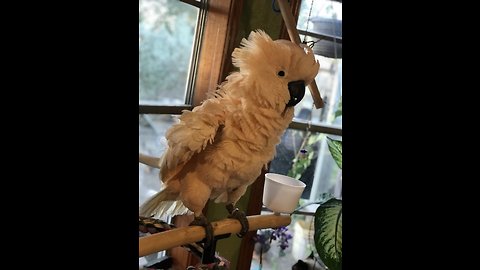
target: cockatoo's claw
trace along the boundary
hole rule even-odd
[[[246,235],[246,234],[249,230],[249,225],[248,220],[245,213],[237,208],[234,208],[232,204],[228,204],[230,205],[227,205],[227,210],[228,210],[230,214],[228,217],[228,218],[232,218],[237,219],[240,223],[242,227],[239,233],[237,233],[237,236],[241,238]]]
[[[200,215],[202,216],[195,217],[194,219],[189,225],[193,226],[195,225],[204,227],[205,229],[206,236],[204,240],[204,248],[211,246],[213,242],[214,236],[212,224],[210,223],[204,215]]]

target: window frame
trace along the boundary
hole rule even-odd
[[[139,105],[139,114],[170,114],[177,115],[181,114],[183,110],[190,110],[199,105],[206,97],[209,90],[214,89],[221,83],[228,72],[227,68],[230,55],[234,45],[234,39],[238,26],[238,20],[243,0],[179,0],[182,2],[199,8],[199,14],[197,22],[194,45],[188,78],[185,101],[185,105],[160,105],[141,103]]]

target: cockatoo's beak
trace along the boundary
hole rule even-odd
[[[287,107],[294,106],[300,102],[304,96],[305,92],[305,82],[302,80],[298,81],[288,82],[288,88],[290,95],[290,99],[288,103],[287,102]]]

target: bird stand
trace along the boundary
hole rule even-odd
[[[141,257],[157,252],[169,249],[175,247],[198,242],[205,238],[205,229],[200,226],[190,226],[186,227],[176,228],[158,233],[142,237],[139,240],[139,257]],[[267,215],[260,215],[246,216],[249,224],[249,231],[255,231],[259,229],[272,228],[276,228],[289,225],[291,223],[291,219],[290,215],[280,215],[271,214]],[[239,233],[242,227],[239,221],[235,219],[228,218],[216,222],[212,222],[213,234],[215,236],[219,236],[234,233]],[[215,250],[214,247],[209,247],[209,252],[214,254]],[[205,259],[209,259],[209,256],[205,256]],[[217,238],[222,240],[222,237]]]
[[[205,264],[210,264],[215,262],[216,246],[216,244],[218,240],[230,237],[231,234],[229,232],[228,234],[218,235],[214,237],[210,246],[205,246],[203,250],[202,259],[202,263]]]

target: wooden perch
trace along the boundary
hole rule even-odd
[[[203,227],[199,226],[189,226],[187,227],[177,228],[163,232],[139,238],[139,257],[147,255],[164,250],[190,243],[198,242],[205,238],[205,231]],[[249,224],[249,230],[253,231],[266,228],[275,228],[288,225],[291,223],[291,219],[290,215],[279,215],[271,214],[269,215],[255,215],[247,217]],[[241,229],[241,225],[238,220],[229,218],[215,222],[212,222],[214,236],[232,233],[239,233]]]
[[[146,165],[151,167],[160,169],[159,162],[160,164],[160,158],[158,158],[154,157],[139,153],[139,162]]]
[[[288,4],[286,0],[277,0],[280,8],[281,13],[291,41],[297,44],[301,43],[300,37],[296,27],[296,23]],[[315,106],[318,109],[324,107],[324,103],[319,92],[317,85],[315,80],[313,80],[308,87],[312,96]]]

